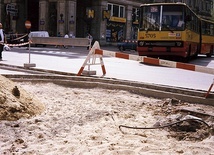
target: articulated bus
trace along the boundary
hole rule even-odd
[[[214,52],[214,22],[207,20],[201,18],[196,14],[184,3],[154,3],[150,4],[145,4],[141,5],[140,10],[140,16],[138,36],[138,44],[137,51],[140,56],[153,56],[164,57],[173,56],[177,58],[181,58],[185,61],[192,57],[195,57],[199,54],[204,54],[210,57]]]

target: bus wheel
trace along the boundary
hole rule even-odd
[[[205,55],[209,58],[212,56],[213,52],[213,47],[211,47],[210,52],[207,54]]]
[[[206,54],[207,57],[210,58],[212,54],[210,53]]]
[[[189,47],[187,55],[184,59],[183,61],[187,63],[188,62],[190,61],[190,57],[191,49],[191,45],[189,45]]]
[[[197,58],[199,53],[199,46],[197,46],[197,49],[193,56],[193,58]]]

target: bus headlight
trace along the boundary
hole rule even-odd
[[[144,46],[144,41],[141,41],[137,44],[139,44],[139,46]]]
[[[179,48],[180,47],[182,46],[182,42],[176,42],[176,44]]]

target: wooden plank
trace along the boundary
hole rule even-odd
[[[53,37],[33,37],[29,40],[31,40],[32,44],[38,44],[53,45],[63,45],[70,46],[68,45],[73,46],[89,46],[90,42],[88,38],[69,38]]]

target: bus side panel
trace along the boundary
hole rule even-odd
[[[186,30],[185,32],[186,36],[185,39],[186,45],[189,50],[188,51],[188,56],[194,56],[198,54],[200,50],[200,34],[190,30]]]
[[[212,54],[213,54],[214,42],[214,36],[212,36],[202,35],[202,43],[201,50],[200,54],[206,54],[206,55],[211,53]]]

